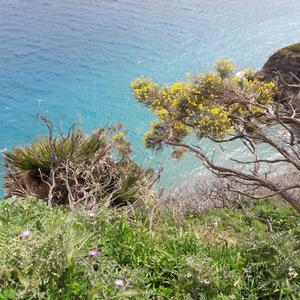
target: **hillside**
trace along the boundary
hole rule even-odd
[[[134,218],[131,210],[115,210],[111,209],[88,212],[79,209],[73,212],[62,207],[48,208],[43,201],[28,199],[23,201],[9,200],[2,201],[0,205],[0,299],[224,299],[300,299],[300,219],[291,208],[271,202],[246,206],[246,216],[244,210],[230,209],[211,210],[202,214],[184,214],[162,211],[158,214],[151,208],[146,214],[136,209]]]

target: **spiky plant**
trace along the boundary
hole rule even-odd
[[[52,142],[46,137],[41,137],[34,140],[32,144],[26,146],[21,148],[17,148],[11,153],[6,152],[5,155],[7,162],[13,162],[15,166],[22,170],[30,170],[38,168],[45,169],[50,169],[53,165],[64,161],[71,160],[75,162],[86,162],[94,156],[100,148],[105,148],[106,144],[104,130],[100,129],[88,137],[82,130],[73,130],[68,137],[57,138]]]
[[[100,128],[90,135],[86,134],[83,130],[71,126],[67,134],[54,135],[52,123],[44,117],[43,120],[49,129],[49,134],[35,139],[33,143],[3,154],[7,171],[5,177],[5,189],[9,197],[15,196],[19,197],[34,196],[48,201],[49,205],[58,204],[67,204],[71,207],[78,203],[90,206],[100,204],[121,204],[131,203],[137,199],[139,194],[147,184],[150,172],[146,172],[130,158],[131,146],[122,133],[122,128],[120,124],[112,128]]]

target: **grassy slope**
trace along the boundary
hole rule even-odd
[[[246,217],[241,211],[226,210],[215,210],[199,215],[178,215],[174,218],[170,213],[163,212],[154,219],[141,215],[131,219],[126,215],[111,211],[99,212],[94,215],[85,215],[81,212],[71,212],[61,208],[49,209],[43,202],[32,199],[20,202],[5,200],[0,205],[0,299],[239,299],[300,299],[300,219],[288,208],[269,203],[254,205],[249,212],[259,218]],[[32,230],[32,236],[28,239],[22,239],[19,234],[26,229]],[[262,220],[267,218],[272,219],[273,233],[268,232],[266,224]],[[92,257],[87,254],[93,249],[101,250],[99,257]],[[116,279],[124,279],[124,287],[116,287],[114,283]]]

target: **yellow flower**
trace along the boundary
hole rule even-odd
[[[115,140],[123,138],[125,134],[123,133],[125,132],[119,132],[111,137],[113,138],[111,139]]]

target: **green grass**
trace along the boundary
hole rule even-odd
[[[6,200],[0,203],[0,299],[179,299],[300,299],[300,219],[290,208],[269,202],[248,206],[249,216],[238,210],[213,210],[202,214],[176,215],[163,211],[155,218],[136,212],[135,217],[131,214],[113,210],[100,211],[92,215],[79,210],[72,212],[62,207],[48,208],[41,200],[29,199],[22,201]],[[33,233],[27,240],[19,235],[25,230],[29,230]],[[102,253],[96,257],[89,256],[89,251],[95,249]],[[123,279],[124,287],[116,287],[115,279]],[[273,232],[269,233],[266,218],[272,223]]]

